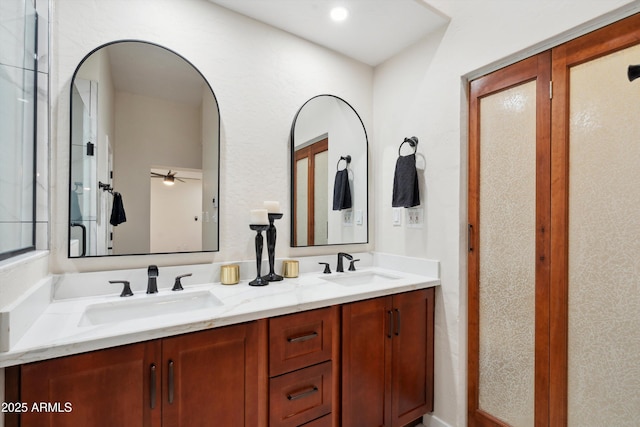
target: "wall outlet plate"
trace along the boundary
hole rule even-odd
[[[424,212],[423,208],[415,207],[406,209],[407,213],[407,228],[423,228],[424,216]]]
[[[353,211],[350,209],[346,210],[342,210],[343,217],[343,226],[348,227],[352,227],[353,225]]]

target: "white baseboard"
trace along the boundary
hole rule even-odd
[[[452,426],[446,423],[435,416],[429,415],[425,415],[423,418],[423,424],[419,425],[418,427],[423,425],[425,427],[452,427]]]

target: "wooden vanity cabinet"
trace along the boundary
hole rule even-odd
[[[433,339],[434,289],[430,288],[342,305],[338,305],[236,325],[23,365],[9,370],[18,385],[7,388],[7,397],[29,404],[28,410],[18,417],[10,417],[5,426],[42,427],[129,427],[204,427],[214,426],[237,427],[357,427],[403,427],[433,410]]]
[[[381,427],[399,427],[407,425],[433,409],[433,367],[434,287],[400,294],[347,304],[342,306],[342,425],[346,427],[361,425]]]
[[[70,411],[61,413],[27,411],[21,415],[21,426],[26,427],[76,427],[82,425],[96,427],[157,427],[192,427],[217,425],[224,426],[253,427],[262,424],[258,423],[260,382],[260,341],[257,321],[168,338],[24,365],[21,368],[21,402],[60,403],[63,412],[67,401],[71,404]]]

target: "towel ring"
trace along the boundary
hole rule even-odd
[[[407,143],[412,147],[414,148],[414,153],[412,154],[416,154],[417,150],[418,142],[418,138],[414,136],[410,138],[406,137],[402,143],[400,145],[398,151],[398,155],[400,156],[402,146],[406,143]]]
[[[350,165],[351,160],[351,156],[349,155],[345,156],[341,156],[337,163],[336,168],[337,170],[341,170],[339,168],[340,161],[344,160],[346,163],[345,168],[346,170],[349,163]]]

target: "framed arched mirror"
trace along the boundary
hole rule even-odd
[[[292,214],[291,247],[364,243],[368,243],[368,143],[367,134],[360,116],[351,105],[341,98],[326,94],[312,97],[301,107],[294,118],[291,130],[291,208]]]
[[[134,40],[120,40],[100,46],[85,56],[76,69],[71,83],[68,257],[78,257],[210,251],[217,251],[219,247],[219,127],[220,117],[217,100],[207,80],[190,62],[175,52],[153,43]]]

